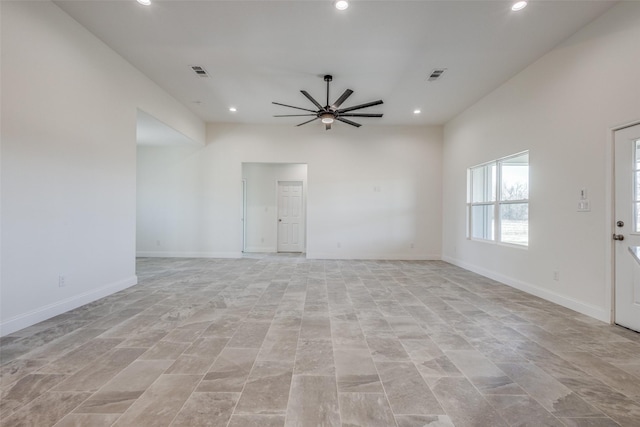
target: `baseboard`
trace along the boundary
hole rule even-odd
[[[273,247],[247,247],[244,252],[247,253],[275,253],[277,252],[277,248]]]
[[[417,254],[413,253],[397,254],[378,254],[356,253],[341,254],[333,252],[329,253],[317,252],[307,252],[306,257],[307,259],[330,260],[334,259],[349,260],[395,260],[418,261],[427,261],[440,260],[442,259],[440,254]]]
[[[573,299],[540,287],[475,265],[447,256],[443,256],[441,260],[481,275],[546,300],[557,304],[606,323],[610,323],[609,314],[605,309],[581,302]]]
[[[153,251],[140,251],[136,253],[136,257],[147,258],[242,258],[242,252],[175,252]]]
[[[20,315],[14,317],[0,323],[0,336],[4,336],[14,332],[25,328],[99,299],[130,287],[137,284],[138,280],[136,275],[84,293],[50,304]]]

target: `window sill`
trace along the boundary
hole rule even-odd
[[[467,238],[468,241],[478,242],[493,245],[501,246],[518,249],[524,250],[528,250],[529,246],[527,243],[527,245],[515,244],[516,243],[501,242],[490,240],[474,238]]]

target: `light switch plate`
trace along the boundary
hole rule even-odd
[[[590,212],[591,210],[590,205],[590,201],[587,199],[583,200],[581,200],[578,202],[577,211],[580,212]]]

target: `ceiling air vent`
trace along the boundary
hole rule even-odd
[[[208,73],[207,72],[203,67],[199,66],[191,66],[191,69],[200,77],[209,77]]]
[[[446,68],[437,68],[439,69],[434,69],[428,78],[428,81],[435,81],[439,79],[446,70]]]

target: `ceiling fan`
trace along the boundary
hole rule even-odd
[[[347,89],[333,104],[329,105],[329,85],[332,80],[332,75],[325,75],[323,80],[327,82],[327,101],[324,107],[318,102],[305,90],[301,90],[301,93],[313,103],[319,110],[314,110],[273,102],[273,104],[310,112],[306,114],[276,115],[273,117],[292,117],[315,116],[314,118],[299,124],[296,126],[301,126],[319,119],[325,124],[325,129],[330,131],[332,123],[336,120],[343,122],[356,127],[360,127],[362,125],[344,117],[382,117],[384,114],[366,113],[350,113],[353,111],[381,104],[383,104],[382,100],[375,101],[350,107],[339,109],[344,102],[353,92],[351,89]]]

